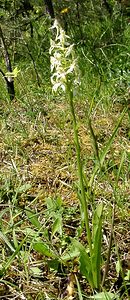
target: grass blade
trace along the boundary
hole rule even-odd
[[[35,212],[28,209],[26,209],[26,214],[29,220],[32,224],[33,225],[36,227],[34,228],[41,229],[42,226],[38,220],[38,219]]]
[[[25,237],[21,242],[10,258],[8,260],[0,271],[0,276],[3,276],[12,263],[16,256],[19,252],[25,241],[27,237]]]
[[[100,286],[100,279],[101,281],[100,273],[101,267],[100,269],[101,261],[101,249],[102,243],[101,245],[102,237],[102,219],[103,207],[103,203],[101,203],[98,205],[93,218],[93,244],[94,242],[93,249],[92,267],[93,278],[94,284],[96,288],[99,288]]]
[[[49,249],[48,245],[42,242],[37,242],[33,244],[33,249],[42,254],[43,255],[47,256],[48,257],[54,258],[57,256],[53,253],[55,252],[53,252]]]
[[[0,231],[0,241],[1,239],[3,243],[4,242],[9,248],[13,253],[15,251],[15,249],[9,241],[7,237]]]
[[[115,127],[111,136],[108,142],[104,148],[102,152],[99,156],[100,160],[100,164],[102,168],[106,155],[108,152],[112,144],[117,132],[122,121],[124,116],[127,111],[127,107],[125,107],[122,112]],[[99,169],[100,168],[99,163],[96,163],[96,164],[91,177],[89,182],[89,186],[92,187],[92,186],[95,176]]]
[[[82,292],[81,289],[77,276],[75,274],[76,285],[77,283],[78,292],[79,300],[83,300]]]

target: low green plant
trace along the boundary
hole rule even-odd
[[[50,265],[55,267],[58,268],[58,264],[61,263],[61,255],[60,251],[61,247],[64,237],[62,230],[63,224],[62,220],[63,208],[62,201],[60,197],[56,198],[58,199],[47,198],[45,201],[47,208],[45,212],[45,220],[44,222],[40,222],[38,218],[40,216],[35,213],[35,211],[30,210],[28,207],[25,209],[27,218],[32,224],[34,228],[32,231],[28,226],[24,231],[25,235],[28,235],[28,240],[30,243],[30,249],[34,249],[34,250],[51,259]],[[56,235],[58,235],[57,240],[58,247],[54,244],[53,239]]]

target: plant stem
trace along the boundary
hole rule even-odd
[[[91,233],[89,223],[89,219],[88,208],[87,204],[85,191],[84,184],[83,176],[82,163],[80,153],[80,146],[78,134],[78,128],[75,114],[73,100],[73,93],[70,87],[69,88],[69,84],[67,84],[67,90],[69,97],[69,99],[70,109],[73,121],[74,139],[75,143],[77,159],[77,163],[79,179],[80,183],[81,195],[83,209],[84,213],[85,225],[87,234],[88,242],[90,252],[90,256],[92,259],[92,244]]]

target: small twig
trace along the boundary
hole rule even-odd
[[[7,71],[7,72],[12,73],[12,67],[10,58],[7,47],[3,33],[1,26],[0,27],[0,38],[2,46],[4,61],[5,59],[5,63]],[[8,93],[11,100],[13,100],[15,96],[14,82],[14,78],[11,76],[5,76],[4,72],[0,69],[1,74],[3,75],[6,81]]]

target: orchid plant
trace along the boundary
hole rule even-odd
[[[74,47],[73,43],[71,46],[69,36],[67,36],[65,32],[56,19],[53,25],[50,30],[53,30],[53,34],[56,30],[55,40],[51,39],[50,44],[50,51],[51,77],[52,89],[54,93],[60,90],[64,91],[68,97],[73,122],[74,138],[76,150],[79,182],[79,188],[81,192],[80,199],[81,206],[81,210],[84,216],[84,220],[86,229],[88,244],[89,251],[89,255],[84,247],[79,242],[75,244],[76,249],[77,247],[80,254],[80,264],[82,271],[83,275],[85,275],[90,284],[92,288],[98,288],[100,279],[100,262],[101,254],[100,256],[101,244],[101,233],[102,205],[100,205],[94,215],[93,219],[94,229],[91,233],[89,222],[88,201],[86,197],[84,177],[82,163],[81,155],[79,138],[78,133],[78,126],[74,106],[74,89],[78,82],[78,75],[77,59],[75,59]],[[96,249],[98,245],[100,249]],[[88,265],[89,267],[88,271],[87,271]]]
[[[55,20],[54,24],[51,28],[53,35],[56,39],[51,39],[50,44],[50,52],[51,78],[52,88],[53,92],[62,91],[67,95],[68,100],[73,123],[74,138],[76,151],[77,160],[77,164],[79,183],[79,188],[80,192],[78,194],[80,202],[81,210],[81,216],[84,220],[88,245],[87,247],[82,245],[80,242],[75,240],[73,243],[74,247],[78,250],[79,255],[80,269],[82,273],[86,278],[90,285],[93,290],[101,290],[104,284],[105,278],[108,271],[109,257],[110,259],[111,242],[108,251],[108,255],[106,263],[103,281],[101,282],[102,243],[102,227],[103,205],[102,201],[96,205],[96,209],[93,211],[90,225],[89,218],[89,204],[91,195],[91,191],[93,187],[94,178],[99,171],[102,172],[102,167],[108,152],[114,139],[119,127],[122,120],[125,114],[127,109],[125,108],[122,112],[114,129],[105,147],[99,152],[98,146],[93,131],[90,118],[87,113],[88,123],[89,129],[92,136],[92,141],[94,149],[98,150],[97,156],[98,157],[88,183],[83,171],[81,152],[78,131],[78,125],[74,105],[74,91],[76,86],[78,82],[78,74],[77,59],[75,58],[74,45],[70,43],[70,38],[65,32],[58,21],[59,20]],[[73,252],[68,254],[73,257],[75,252],[71,251]]]
[[[71,45],[69,36],[67,35],[57,20],[54,20],[54,25],[50,28],[56,31],[55,41],[51,39],[50,44],[50,49],[49,54],[50,52],[51,74],[51,78],[52,88],[53,92],[57,92],[59,89],[64,91],[68,96],[73,122],[74,136],[75,143],[77,156],[77,160],[79,179],[80,183],[81,197],[81,205],[82,205],[88,238],[89,248],[91,252],[92,249],[91,234],[89,224],[87,204],[84,183],[82,165],[81,157],[80,152],[80,146],[78,134],[78,129],[76,117],[74,108],[73,97],[74,99],[73,90],[74,86],[77,84],[78,80],[77,73],[78,75],[77,59],[75,59],[74,44]]]
[[[72,115],[73,122],[74,138],[76,150],[77,159],[77,163],[79,182],[80,195],[81,213],[83,214],[87,236],[88,244],[88,250],[82,245],[78,242],[74,243],[76,248],[79,252],[80,258],[80,268],[82,273],[87,279],[91,285],[92,289],[99,288],[100,284],[100,273],[101,251],[102,222],[102,211],[103,209],[102,204],[100,204],[94,214],[92,222],[93,222],[93,229],[91,232],[89,221],[88,200],[86,196],[84,177],[82,163],[81,155],[79,138],[78,133],[78,126],[74,106],[74,88],[78,81],[78,73],[77,60],[75,59],[74,48],[74,44],[71,45],[69,36],[67,36],[65,32],[56,19],[54,25],[50,28],[56,32],[55,40],[51,40],[50,45],[50,52],[51,74],[52,72],[51,78],[52,88],[53,92],[57,92],[59,89],[66,93],[68,97],[71,115]]]

